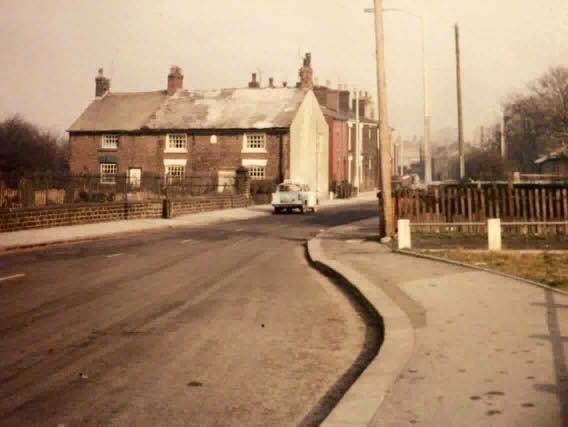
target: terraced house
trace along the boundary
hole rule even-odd
[[[279,182],[285,179],[302,179],[316,189],[323,200],[328,193],[328,126],[307,78],[296,87],[276,86],[271,78],[268,87],[261,87],[254,74],[247,88],[208,90],[188,90],[183,88],[184,77],[181,68],[174,66],[170,70],[167,80],[167,89],[149,92],[122,93],[110,91],[110,81],[100,69],[96,79],[95,98],[69,129],[71,154],[70,167],[73,174],[87,173],[100,175],[100,182],[112,185],[117,174],[127,175],[130,182],[135,182],[145,175],[175,177],[197,176],[218,179],[232,175],[241,166],[248,168],[251,179],[267,179]],[[308,75],[309,70],[300,70],[300,74]]]

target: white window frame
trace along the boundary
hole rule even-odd
[[[100,183],[103,184],[113,185],[116,184],[116,177],[118,174],[118,164],[109,162],[102,162],[99,164],[100,178]]]
[[[248,168],[250,180],[262,180],[266,179],[266,167],[262,166],[254,165],[256,166],[249,166]]]
[[[187,134],[183,133],[175,133],[173,134],[167,134],[166,136],[165,147],[164,152],[169,153],[187,153]]]
[[[104,150],[118,150],[119,139],[119,135],[117,134],[103,134],[101,137],[100,144],[100,148]]]
[[[168,165],[165,170],[166,176],[169,184],[184,181],[186,176],[186,165]]]
[[[249,175],[251,179],[266,179],[266,171],[267,159],[243,159],[241,165],[249,169]]]
[[[164,176],[166,179],[170,179],[168,177],[170,173],[170,167],[183,167],[184,171],[183,177],[184,175],[184,178],[187,170],[186,167],[187,160],[185,159],[164,159]]]
[[[266,146],[266,133],[245,133],[243,136],[243,147],[242,152],[247,153],[267,153]],[[252,138],[254,142],[254,140],[261,139],[262,143],[260,147],[256,147],[256,140],[254,144],[249,144],[249,138]],[[250,145],[253,145],[252,148]]]

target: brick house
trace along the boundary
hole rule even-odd
[[[132,183],[144,176],[186,177],[191,176],[218,178],[231,175],[241,166],[248,167],[251,179],[265,179],[280,182],[287,178],[302,179],[318,191],[321,199],[328,195],[328,152],[328,127],[308,80],[297,87],[275,87],[271,78],[269,87],[261,88],[254,73],[247,88],[211,90],[188,90],[183,88],[183,74],[181,68],[173,66],[168,76],[167,90],[129,93],[115,93],[110,90],[110,80],[104,76],[102,68],[96,78],[95,98],[68,130],[71,156],[70,169],[73,174],[86,173],[100,175],[101,183],[113,184],[115,174],[127,175]]]
[[[359,164],[355,162],[357,148],[355,143],[357,139],[356,130],[356,101],[349,91],[343,85],[337,89],[331,89],[329,83],[324,86],[315,86],[314,91],[326,119],[329,129],[329,175],[330,183],[346,181],[357,187],[361,191],[369,190],[377,187],[378,183],[377,176],[378,148],[378,122],[374,120],[373,105],[367,93],[361,93],[359,99],[359,114],[360,142]],[[356,176],[357,167],[359,171],[359,177]]]

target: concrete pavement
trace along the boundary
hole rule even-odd
[[[378,302],[378,311],[384,316],[385,341],[376,360],[384,363],[372,363],[357,381],[323,424],[331,426],[402,426],[411,425],[438,426],[568,426],[568,297],[517,280],[453,265],[396,254],[375,241],[377,220],[367,220],[359,223],[335,228],[321,234],[319,241],[321,254],[345,274],[361,281],[363,294]]]
[[[244,208],[228,209],[181,216],[170,219],[151,219],[129,220],[36,229],[0,233],[0,251],[39,246],[74,241],[90,240],[104,238],[118,234],[157,230],[173,227],[202,226],[232,221],[244,220],[264,217],[272,214],[272,208],[269,204]],[[342,206],[350,206],[354,204],[375,201],[376,197],[376,192],[365,192],[352,199],[340,199],[324,201],[320,206],[324,209]]]

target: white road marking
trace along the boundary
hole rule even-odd
[[[193,239],[184,239],[186,240],[182,240],[181,243],[184,244],[188,243],[193,242]]]
[[[16,274],[8,276],[2,277],[0,278],[0,282],[14,279],[18,278],[23,277],[26,275],[22,273],[18,273],[20,274]]]
[[[112,257],[116,257],[121,256],[124,254],[122,253],[117,253],[108,255],[106,256],[110,258]]]
[[[243,228],[239,228],[234,231],[239,232],[240,232],[244,230]]]

